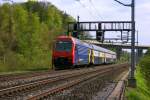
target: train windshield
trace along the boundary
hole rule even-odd
[[[72,42],[70,41],[57,41],[56,44],[55,50],[58,51],[67,51],[68,52],[72,50]]]

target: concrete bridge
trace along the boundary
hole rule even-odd
[[[129,44],[124,44],[110,43],[103,43],[99,42],[96,40],[83,40],[83,41],[97,45],[105,48],[115,48],[116,50],[117,55],[117,59],[120,59],[122,51],[122,49],[131,49],[131,45]],[[136,53],[136,57],[137,55],[136,60],[139,61],[139,60],[143,55],[143,50],[148,50],[146,49],[150,48],[150,44],[149,46],[147,45],[135,45]]]

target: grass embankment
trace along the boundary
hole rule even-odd
[[[137,82],[137,87],[135,88],[127,88],[126,90],[126,94],[127,100],[150,100],[150,92],[148,86],[146,84],[146,79],[145,81],[144,77],[140,71],[140,70],[139,66],[136,71],[136,77],[135,75]]]
[[[144,57],[140,60],[139,65],[136,70],[136,75],[135,75],[137,82],[137,87],[135,88],[127,88],[126,95],[127,99],[130,100],[150,100],[150,90],[149,92],[150,88],[150,48],[146,53]]]
[[[0,75],[5,74],[11,74],[20,73],[24,73],[36,71],[46,71],[52,69],[51,60],[51,52],[48,53],[50,54],[46,56],[50,59],[45,59],[41,57],[41,59],[33,61],[29,61],[28,59],[24,60],[23,63],[20,63],[21,59],[17,59],[19,58],[16,59],[14,56],[14,60],[9,61],[9,63],[5,63],[4,65],[4,63],[0,63]]]

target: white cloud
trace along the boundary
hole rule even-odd
[[[71,15],[75,18],[79,15],[81,21],[85,21],[100,20],[98,21],[105,20],[131,20],[130,15],[131,15],[131,11],[130,7],[125,7],[119,4],[113,0],[81,0],[78,2],[79,0],[39,0],[42,1],[49,1],[60,9],[67,12],[67,13]],[[136,25],[139,31],[139,40],[141,44],[150,44],[150,35],[149,30],[150,22],[150,0],[136,0]],[[131,3],[131,0],[119,0],[127,4]],[[28,0],[13,0],[16,2],[26,1]],[[1,0],[0,0],[1,3],[3,1]],[[96,8],[97,10],[94,9]],[[92,5],[91,3],[92,1]],[[93,7],[94,6],[96,7]]]

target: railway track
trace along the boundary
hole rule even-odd
[[[51,74],[56,73],[61,73],[59,72],[61,71],[57,71],[52,70],[48,71],[44,71],[40,72],[42,71],[32,72],[22,73],[12,74],[8,74],[0,75],[0,80],[1,82],[14,80],[23,79],[31,77],[35,77],[43,75]],[[61,72],[64,72],[69,71],[67,70],[62,70]]]
[[[50,89],[47,91],[42,93],[29,98],[28,100],[32,100],[43,99],[47,97],[47,96],[52,94],[55,93],[63,91],[65,89],[69,88],[78,84],[82,82],[97,76],[101,74],[101,76],[103,76],[107,73],[111,71],[110,69],[108,70],[107,70],[100,72],[93,73],[89,75],[87,75],[83,77],[83,76],[79,78],[76,78],[76,79],[63,84],[59,85],[56,87],[52,89]]]
[[[100,79],[100,77],[104,77],[109,74],[113,72],[111,71],[116,71],[116,73],[119,67],[120,69],[120,66],[119,66],[115,68],[113,67],[107,68],[102,70],[98,70],[92,73],[87,73],[87,75],[85,76],[79,77],[81,78],[76,78],[76,79],[71,81],[64,84],[62,84],[52,89],[50,89],[42,93],[29,98],[28,100],[42,100],[40,99],[44,100],[42,99],[46,100],[49,95],[53,95],[52,94],[60,92],[66,89],[70,89],[69,88],[79,84],[85,81],[89,80],[98,76]],[[120,71],[125,68],[128,68],[125,66],[121,68]]]
[[[40,75],[44,74],[43,75],[47,73],[51,73],[53,71],[44,71],[46,72],[42,71],[44,72],[28,72],[23,74],[23,73],[12,74],[8,74],[0,75],[0,81],[9,81],[7,80],[11,81],[9,80],[22,79],[28,77],[32,77]]]
[[[35,82],[25,84],[11,87],[3,89],[0,90],[0,98],[5,99],[10,99],[14,98],[19,99],[17,98],[24,99],[32,100],[44,98],[49,95],[54,93],[59,92],[63,90],[78,84],[84,81],[94,77],[98,75],[103,76],[113,71],[118,70],[118,68],[126,68],[127,66],[127,64],[123,64],[121,65],[111,65],[103,67],[92,68],[79,70],[69,72],[63,73],[65,74],[58,75],[44,79],[35,81]],[[37,92],[38,91],[40,92]]]
[[[66,72],[68,72],[68,70],[54,71],[53,69],[52,71],[38,72],[33,72],[22,74],[7,75],[0,75],[0,89],[2,89],[15,86],[28,83],[35,82],[35,81],[49,78],[53,77],[55,73],[55,77],[58,73],[58,76]]]

